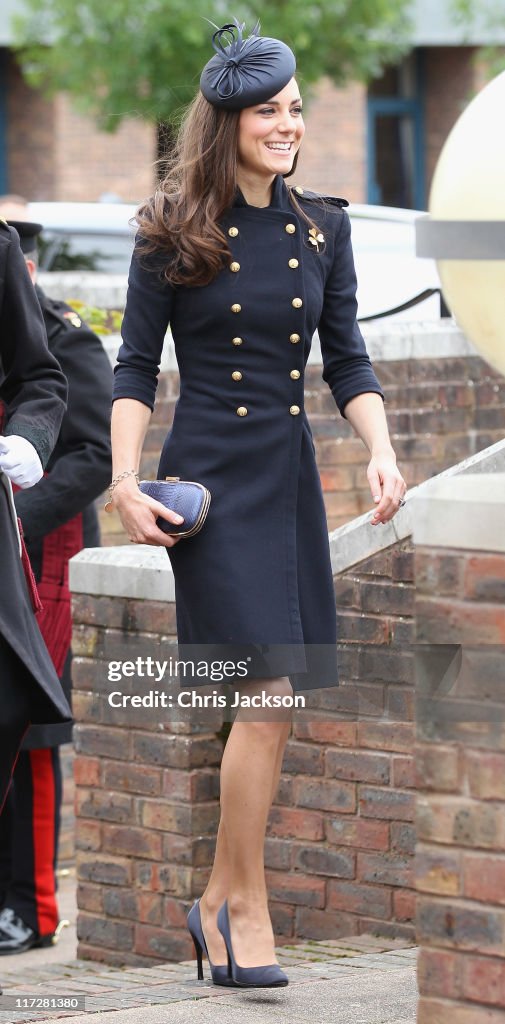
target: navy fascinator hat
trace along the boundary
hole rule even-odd
[[[234,23],[222,26],[212,35],[212,43],[216,52],[203,69],[200,80],[200,88],[205,98],[214,106],[235,111],[263,102],[271,98],[287,85],[295,73],[296,61],[292,51],[283,41],[259,35],[260,25],[258,21],[249,37],[243,38],[245,26],[234,19]]]

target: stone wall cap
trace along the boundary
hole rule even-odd
[[[499,552],[505,553],[505,532],[503,528],[505,505],[505,473],[495,473],[470,474],[456,478],[428,481],[431,485],[415,497],[412,508],[413,540],[416,545]]]
[[[86,548],[69,561],[69,585],[72,592],[103,596],[165,601],[175,601],[175,584],[171,565],[165,548],[146,545],[136,545],[126,546]]]

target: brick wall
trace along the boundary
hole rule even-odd
[[[301,148],[296,172],[292,180],[316,191],[347,198],[351,202],[366,202],[366,110],[367,94],[366,87],[360,83],[353,83],[339,90],[328,80],[324,79],[305,93],[303,81],[300,82],[304,103],[304,118],[306,126],[306,134]]]
[[[420,949],[418,975],[420,994],[418,1024],[501,1024],[505,1018],[505,726],[504,645],[505,641],[505,554],[420,546],[415,553],[417,627],[419,640],[436,651],[440,644],[463,644],[463,661],[459,676],[447,697],[432,704],[418,722],[416,752],[418,846],[415,861],[417,897],[417,932]]]
[[[425,152],[426,186],[428,196],[436,164],[442,148],[449,133],[465,108],[478,90],[484,83],[479,75],[475,63],[476,47],[435,47],[425,49],[425,80],[426,84],[425,103]]]
[[[374,366],[385,393],[388,424],[398,463],[409,486],[414,486],[502,438],[505,432],[505,383],[503,377],[478,356],[461,356],[452,358],[432,359],[374,360]],[[340,416],[328,387],[321,379],[321,366],[309,365],[307,370],[305,407],[313,430],[330,531],[373,508],[365,470],[369,460],[367,450],[348,422]],[[157,402],[147,437],[141,470],[143,476],[155,478],[162,443],[171,423],[178,391],[178,376],[171,370],[160,379]],[[127,540],[117,516],[104,514],[99,501],[104,544],[125,544]]]
[[[286,750],[281,781],[269,819],[265,855],[272,919],[279,942],[305,937],[326,938],[370,932],[413,939],[412,859],[414,844],[412,820],[414,811],[411,660],[406,650],[412,627],[412,553],[405,542],[367,560],[334,580],[339,607],[341,688],[312,692],[306,714],[296,719]],[[112,963],[140,963],[155,959],[180,959],[193,955],[184,919],[192,899],[202,892],[208,877],[219,813],[219,769],[224,739],[220,714],[199,729],[182,722],[128,727],[121,712],[107,706],[106,660],[116,657],[130,658],[175,640],[175,609],[172,603],[76,595],[74,599],[74,707],[78,725],[75,731],[76,828],[79,922],[79,955]]]

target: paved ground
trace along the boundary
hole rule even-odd
[[[56,947],[0,959],[4,998],[0,997],[0,1024],[19,1024],[30,1021],[52,1021],[63,1018],[67,1024],[219,1024],[267,1024],[275,1019],[292,1024],[416,1024],[416,947],[404,948],[400,940],[388,940],[365,936],[279,947],[276,951],[279,962],[289,975],[290,985],[280,990],[228,990],[212,985],[206,960],[204,964],[205,981],[196,979],[196,961],[147,967],[118,969],[76,959],[74,880],[72,875],[60,880],[60,913],[71,921]],[[14,1010],[11,1006],[12,998],[26,996],[39,998],[77,996],[85,1000],[85,1009],[44,1008]]]

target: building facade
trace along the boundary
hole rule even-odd
[[[351,201],[421,209],[427,205],[433,171],[446,136],[472,96],[485,83],[484,70],[477,60],[480,45],[502,41],[476,21],[469,30],[454,24],[449,0],[412,0],[412,48],[406,57],[368,85],[353,83],[337,89],[328,79],[305,91],[307,134],[302,147],[296,177],[299,182],[319,191],[345,196]],[[21,7],[20,0],[3,0],[0,12],[0,192],[18,192],[32,200],[89,201],[111,194],[126,202],[135,202],[150,192],[156,177],[157,127],[138,118],[125,119],[115,134],[100,132],[91,119],[76,113],[68,96],[58,95],[48,100],[25,83],[12,48],[11,16]]]

